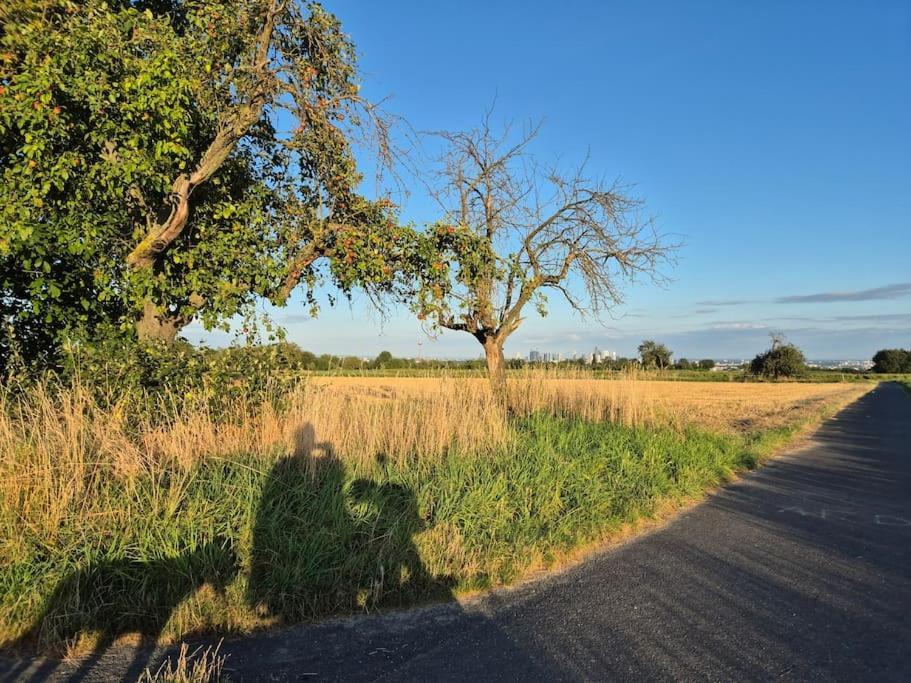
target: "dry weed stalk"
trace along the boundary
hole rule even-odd
[[[176,661],[169,658],[154,672],[147,668],[139,678],[138,683],[217,683],[226,680],[223,673],[226,657],[219,654],[221,640],[216,646],[204,648],[200,647],[191,652],[187,644],[182,643]]]

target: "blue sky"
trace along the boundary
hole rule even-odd
[[[911,4],[904,2],[559,2],[345,2],[327,1],[358,46],[366,96],[375,99],[391,96],[386,108],[404,117],[415,130],[471,128],[496,97],[495,117],[519,122],[542,119],[545,125],[533,151],[544,160],[560,158],[570,165],[589,152],[592,172],[632,182],[663,230],[686,241],[663,289],[643,283],[627,287],[625,303],[601,322],[581,320],[557,302],[543,321],[534,312],[506,345],[509,357],[533,348],[568,353],[590,351],[595,345],[630,356],[643,337],[667,342],[679,357],[749,357],[767,345],[769,331],[782,331],[814,358],[869,357],[878,347],[911,345]],[[273,314],[298,344],[313,351],[373,355],[384,349],[403,355],[423,355],[474,358],[481,349],[470,336],[452,332],[430,341],[404,310],[382,321],[358,299],[310,320],[299,302]],[[439,211],[415,185],[404,207],[404,217],[422,224],[439,218]],[[192,327],[187,336],[219,344],[223,337]]]

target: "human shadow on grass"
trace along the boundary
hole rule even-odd
[[[248,566],[239,561],[231,544],[221,539],[175,557],[144,561],[113,560],[93,563],[61,582],[47,602],[41,616],[23,640],[43,645],[42,650],[92,632],[100,633],[94,653],[80,663],[74,681],[103,666],[106,675],[123,669],[120,659],[102,656],[119,636],[136,633],[143,637],[121,679],[134,681],[146,667],[156,671],[158,662],[147,660],[173,611],[206,583],[222,594],[241,568],[247,569],[247,604],[263,618],[278,623],[292,623],[335,614],[348,614],[424,601],[451,600],[453,580],[435,576],[424,565],[413,537],[427,528],[413,491],[404,485],[384,480],[384,458],[377,457],[377,480],[351,477],[329,443],[318,442],[313,427],[306,423],[296,431],[292,453],[277,460],[266,476],[255,510]],[[43,667],[34,678],[44,678],[51,673]]]
[[[222,595],[237,573],[239,564],[234,550],[228,539],[217,539],[175,556],[145,560],[117,559],[94,561],[65,578],[56,586],[31,629],[12,645],[12,650],[25,651],[39,649],[46,652],[60,651],[61,647],[75,643],[83,636],[95,636],[94,648],[70,677],[71,682],[80,680],[91,671],[115,641],[128,634],[138,634],[140,638],[124,676],[125,680],[137,680],[147,664],[147,660],[174,610],[206,584]],[[39,679],[50,674],[48,667],[55,668],[54,660],[48,660],[31,678]]]
[[[294,453],[277,461],[267,478],[257,510],[254,528],[248,596],[251,605],[263,616],[287,623],[326,615],[356,612],[378,607],[401,605],[418,600],[443,600],[451,597],[451,579],[432,576],[422,561],[412,537],[426,528],[413,492],[402,484],[364,479],[351,480],[330,444],[317,441],[313,427],[307,423],[296,431]]]

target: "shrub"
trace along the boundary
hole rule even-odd
[[[124,339],[110,338],[95,344],[70,344],[65,349],[62,369],[59,378],[64,384],[77,384],[91,393],[101,405],[109,406],[130,396],[136,408],[145,414],[162,413],[163,418],[179,412],[185,402],[190,399],[196,406],[200,400],[213,409],[223,408],[238,398],[262,402],[299,382],[301,371],[307,370],[307,356],[294,344],[283,342],[273,344],[232,346],[224,349],[197,348],[186,342],[178,341],[171,345],[155,340],[140,342]]]

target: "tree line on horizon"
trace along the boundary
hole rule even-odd
[[[487,369],[485,358],[453,359],[398,357],[385,349],[375,356],[319,354],[304,349],[279,334],[253,345],[233,345],[221,348],[200,347],[178,339],[172,347],[122,347],[115,339],[85,347],[71,347],[67,353],[64,374],[104,387],[219,387],[219,391],[235,391],[240,385],[257,392],[265,379],[277,377],[292,382],[299,372],[347,372],[413,370],[445,370],[478,371]],[[713,359],[690,361],[684,358],[672,361],[673,354],[666,345],[645,339],[638,357],[605,358],[591,364],[585,358],[567,359],[556,362],[534,362],[519,358],[507,359],[506,368],[514,370],[529,368],[557,368],[609,372],[636,370],[708,372],[717,366]],[[801,350],[779,337],[774,337],[769,348],[741,367],[740,372],[770,379],[796,378],[807,374],[808,368]],[[873,372],[896,374],[890,365],[875,365]]]
[[[348,370],[449,369],[481,370],[486,368],[486,359],[453,359],[398,357],[385,350],[373,357],[350,355],[317,354],[302,349],[294,342],[282,342],[282,353],[288,365],[296,369],[321,371]],[[585,358],[565,359],[554,362],[534,362],[519,357],[505,360],[508,369],[519,369],[527,367],[579,367],[599,370],[616,371],[645,367],[651,369],[657,368],[640,357],[636,358],[619,357],[615,359],[605,358],[598,362],[588,362]],[[711,359],[692,361],[682,358],[668,367],[680,370],[710,370],[715,367],[715,361]]]

